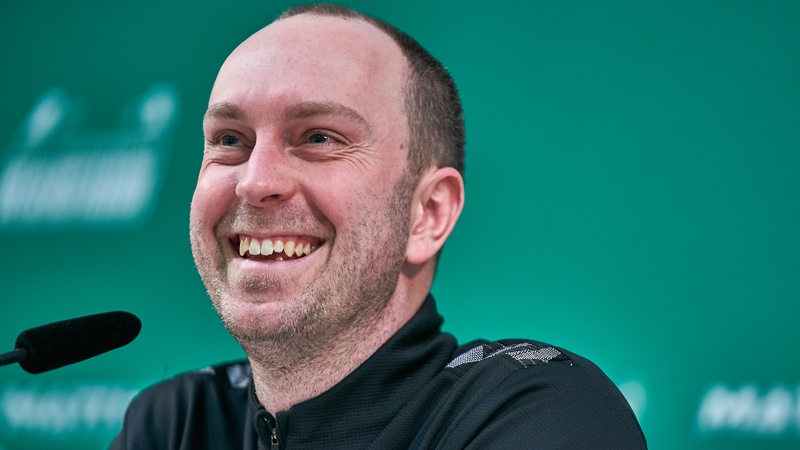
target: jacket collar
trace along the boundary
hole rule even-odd
[[[456,342],[452,335],[439,331],[443,320],[437,311],[434,299],[429,295],[417,313],[393,336],[359,367],[332,388],[318,396],[296,405],[286,412],[278,413],[276,417],[277,431],[283,444],[307,444],[323,440],[338,448],[365,446],[379,434],[403,406],[449,362],[456,347]],[[251,417],[257,417],[256,423],[263,422],[265,411],[258,400],[251,382],[249,410]],[[262,435],[267,431],[262,427],[257,427],[262,442],[269,442],[270,436]]]

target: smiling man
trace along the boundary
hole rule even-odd
[[[198,271],[225,326],[244,348],[248,359],[182,375],[145,390],[129,407],[122,431],[111,447],[116,449],[409,448],[644,448],[644,439],[635,418],[620,392],[592,363],[565,350],[534,341],[473,342],[459,347],[453,337],[439,330],[442,320],[429,293],[440,251],[460,215],[464,199],[463,172],[464,131],[460,103],[453,82],[442,66],[409,37],[383,22],[337,6],[316,5],[294,8],[238,46],[220,68],[203,122],[206,148],[191,208],[191,243]]]

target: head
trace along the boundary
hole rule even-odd
[[[458,99],[451,81],[435,95],[413,85],[430,84],[423,76],[431,71],[444,71],[437,62],[429,72],[418,71],[423,59],[413,62],[394,34],[373,20],[335,8],[290,12],[242,43],[223,64],[213,88],[204,120],[205,150],[191,211],[191,244],[197,267],[214,303],[229,330],[245,345],[263,343],[264,339],[330,338],[354,328],[370,326],[382,318],[389,305],[414,313],[431,285],[438,253],[457,220],[463,201],[463,183],[460,172],[464,152],[460,107],[453,112],[433,101],[444,95]],[[438,129],[455,120],[459,126],[455,147],[445,142],[454,140]],[[448,112],[447,118],[430,119],[431,111]],[[428,55],[413,43],[414,52]],[[432,119],[436,129],[423,124]]]

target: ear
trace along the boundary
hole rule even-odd
[[[434,258],[442,247],[449,236],[457,221],[463,208],[464,198],[464,184],[462,176],[456,169],[449,167],[431,169],[422,175],[415,190],[411,211],[411,223],[409,239],[405,257],[407,263],[414,265],[421,265]]]

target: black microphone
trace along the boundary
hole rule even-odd
[[[18,362],[23,369],[30,373],[37,374],[85,360],[128,344],[137,337],[141,329],[141,322],[137,316],[128,312],[120,311],[112,311],[52,323],[29,329],[19,334],[13,351],[0,355],[0,365]]]

